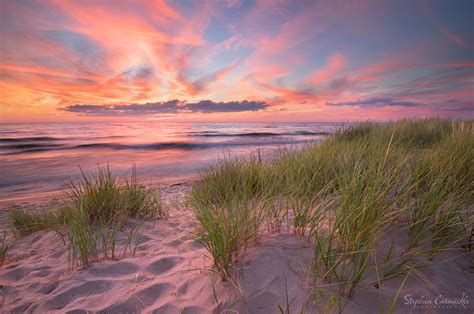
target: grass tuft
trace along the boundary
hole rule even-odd
[[[45,230],[55,230],[63,223],[64,219],[64,212],[58,211],[48,211],[44,210],[36,211],[28,211],[24,209],[14,209],[9,212],[8,217],[10,227],[14,233],[18,237],[22,237],[38,231]]]
[[[231,159],[229,158],[221,160],[208,171],[207,175],[201,183],[194,186],[188,200],[191,204],[198,222],[195,229],[195,239],[204,245],[212,257],[216,268],[224,281],[230,277],[229,269],[230,265],[239,258],[248,243],[256,238],[266,214],[267,201],[262,198],[264,182],[263,176],[265,172],[261,159],[254,157],[244,160]]]
[[[386,124],[368,123],[356,124],[337,131],[319,144],[306,146],[296,150],[282,149],[272,160],[262,161],[261,155],[238,159],[224,158],[204,174],[200,183],[193,188],[189,197],[197,219],[196,238],[206,246],[223,278],[229,275],[228,268],[243,251],[249,240],[257,234],[262,226],[287,220],[287,228],[314,241],[315,257],[313,264],[315,272],[327,280],[339,282],[341,293],[351,298],[359,287],[366,285],[381,285],[387,279],[402,275],[404,269],[420,266],[419,257],[434,258],[447,249],[463,247],[472,255],[473,232],[474,174],[474,122],[433,119],[412,120],[408,119]],[[410,243],[404,248],[395,248],[394,243],[399,234],[408,232]],[[369,278],[374,269],[381,272],[376,283]],[[389,247],[383,245],[387,235],[392,237]],[[383,255],[376,264],[374,258],[378,253]],[[384,250],[375,251],[382,246]]]
[[[8,252],[10,248],[10,244],[7,239],[7,234],[6,229],[3,233],[3,235],[0,239],[0,267],[3,266],[4,263]]]
[[[113,259],[117,258],[117,238],[119,233],[124,230],[128,218],[163,218],[167,215],[167,211],[162,203],[160,195],[150,187],[146,187],[139,184],[135,167],[134,166],[130,180],[114,176],[108,167],[104,168],[98,167],[97,173],[91,174],[84,173],[81,168],[82,178],[77,182],[71,182],[71,188],[63,205],[68,214],[64,227],[66,231],[70,265],[86,267],[93,261],[100,258]],[[140,241],[134,238],[139,237],[139,228],[133,228],[127,233],[128,241],[131,246],[129,251],[134,254]]]
[[[55,203],[53,209],[40,211],[12,210],[9,214],[10,226],[16,236],[24,236],[42,230],[54,230],[60,234],[68,247],[70,265],[74,267],[79,266],[85,267],[95,260],[103,258],[108,259],[117,258],[118,238],[126,232],[126,242],[123,254],[129,252],[132,256],[140,243],[140,226],[128,228],[126,225],[129,218],[153,219],[166,217],[168,213],[161,199],[159,190],[140,184],[134,166],[130,179],[114,176],[108,167],[99,167],[95,173],[85,173],[81,168],[81,178],[76,181],[70,181],[70,189],[66,191],[64,197]]]

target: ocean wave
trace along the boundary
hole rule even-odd
[[[103,136],[81,137],[62,137],[64,138],[42,136],[36,137],[6,137],[0,138],[0,143],[22,143],[41,142],[45,142],[52,141],[50,142],[65,141],[90,140],[110,139],[115,138],[123,138],[123,136],[117,135],[112,135],[108,136]]]
[[[51,137],[47,137],[41,136],[43,137],[28,137],[8,138],[0,138],[0,143],[20,142],[32,142],[41,141],[39,142],[48,141],[55,141],[60,140],[62,139]]]
[[[330,134],[329,132],[318,132],[306,131],[284,132],[280,133],[268,132],[260,132],[238,133],[225,133],[210,131],[205,131],[203,132],[190,132],[191,136],[208,137],[265,137],[288,136],[307,136],[305,135],[312,136],[326,136]]]
[[[6,149],[10,150],[19,149],[27,149],[46,148],[56,148],[64,146],[65,145],[59,144],[51,144],[33,143],[19,143],[21,144],[5,145],[0,145],[0,150],[4,150]]]
[[[127,149],[144,149],[144,150],[148,149],[152,150],[169,149],[175,148],[180,149],[190,149],[197,148],[202,144],[183,142],[167,142],[165,143],[138,144],[130,144],[108,143],[91,143],[76,145],[69,148],[72,149],[97,148]]]
[[[16,150],[0,153],[2,155],[15,155],[48,151],[69,150],[105,149],[118,150],[165,150],[170,149],[187,150],[198,149],[221,148],[241,146],[256,146],[283,145],[288,145],[306,143],[312,142],[310,141],[286,141],[283,140],[279,141],[264,142],[246,141],[233,141],[213,143],[174,142],[157,143],[133,144],[109,143],[90,143],[66,146],[67,145],[32,145],[28,144],[22,145],[11,145],[10,148]]]
[[[152,150],[175,149],[188,150],[186,149],[204,148],[207,146],[205,143],[201,144],[180,142],[171,142],[169,143],[134,144],[106,143],[90,143],[75,145],[54,145],[30,144],[8,145],[0,146],[0,149],[7,149],[14,150],[3,153],[0,153],[2,155],[15,155],[48,151],[69,150],[103,149],[122,150]]]
[[[317,132],[309,131],[296,131],[295,134],[298,135],[310,135],[323,136],[327,136],[333,133],[330,132],[326,132],[322,131]]]

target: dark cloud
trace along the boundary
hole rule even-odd
[[[386,97],[372,97],[374,98],[361,99],[353,101],[348,102],[330,103],[326,103],[326,105],[331,106],[348,106],[371,107],[390,107],[394,106],[409,107],[414,107],[423,106],[423,104],[415,102],[408,101],[402,100],[397,100],[392,98]]]
[[[251,101],[243,100],[245,101],[219,102],[215,102],[208,100],[204,100],[196,103],[189,103],[183,106],[186,109],[192,112],[202,112],[206,113],[217,112],[231,112],[254,111],[265,110],[268,106],[266,102],[260,101]]]
[[[199,112],[203,113],[224,112],[233,112],[256,111],[268,109],[268,103],[261,101],[250,101],[214,102],[210,100],[203,100],[198,102],[190,103],[184,101],[174,100],[164,102],[157,102],[141,104],[100,105],[92,105],[78,104],[65,107],[60,110],[94,116],[125,116],[142,115],[165,114],[169,114],[181,112]]]
[[[125,116],[158,114],[171,113],[176,113],[181,103],[177,100],[174,100],[166,102],[160,102],[140,104],[103,105],[88,105],[78,104],[65,107],[60,110],[78,113],[85,115],[98,116],[114,116],[121,115]]]
[[[466,100],[449,99],[449,100],[435,104],[434,109],[439,110],[449,111],[468,112],[474,112],[474,101],[470,100],[464,101]]]

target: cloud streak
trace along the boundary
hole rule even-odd
[[[372,97],[374,98],[361,99],[353,101],[333,103],[326,103],[327,106],[341,107],[342,106],[354,106],[370,108],[369,107],[375,108],[390,107],[419,107],[424,105],[421,103],[403,100],[397,100],[392,98],[386,97]]]
[[[7,120],[88,120],[87,116],[121,116],[162,115],[171,119],[197,117],[207,121],[206,113],[218,113],[208,119],[257,120],[304,120],[371,119],[418,115],[472,116],[470,105],[474,96],[474,71],[472,17],[474,1],[443,2],[375,1],[242,1],[238,0],[210,1],[115,1],[45,0],[39,1],[4,1],[0,32],[2,51],[0,55],[0,118]],[[156,103],[158,99],[179,99]],[[126,104],[107,107],[101,104]],[[446,101],[454,98],[458,103]]]
[[[59,110],[76,113],[83,115],[96,116],[133,116],[156,115],[165,114],[188,113],[223,113],[242,112],[266,110],[268,106],[267,102],[259,101],[251,101],[245,100],[241,101],[221,102],[216,102],[209,100],[202,100],[198,102],[188,102],[175,100],[164,102],[156,102],[141,104],[100,105],[82,104],[77,104],[65,107]]]

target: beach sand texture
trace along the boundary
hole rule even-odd
[[[285,232],[272,232],[258,239],[233,269],[233,282],[222,282],[219,276],[211,271],[212,262],[203,246],[191,240],[193,217],[190,211],[175,206],[166,220],[146,222],[143,229],[143,241],[135,256],[97,262],[87,269],[68,269],[67,250],[58,235],[51,231],[41,231],[15,241],[6,262],[0,271],[3,299],[2,312],[67,313],[95,312],[122,313],[214,313],[227,312],[250,313],[277,313],[282,309],[294,313],[306,309],[307,313],[338,312],[337,306],[331,306],[332,286],[329,282],[321,283],[316,289],[307,263],[312,259],[313,247],[307,240]],[[474,274],[468,271],[468,262],[463,255],[453,259],[458,253],[444,254],[434,259],[430,266],[419,270],[418,276],[410,276],[397,302],[395,313],[465,313],[472,309],[472,304],[468,304],[466,309],[460,306],[453,308],[430,306],[421,307],[410,304],[406,296],[435,300],[436,296],[461,297],[463,292],[473,291]],[[385,283],[382,288],[369,287],[358,292],[353,300],[342,299],[345,313],[373,313],[379,311],[380,299],[387,313],[403,277]],[[165,188],[164,199],[170,202],[184,195],[188,185],[177,185]],[[310,291],[319,291],[311,297]]]

